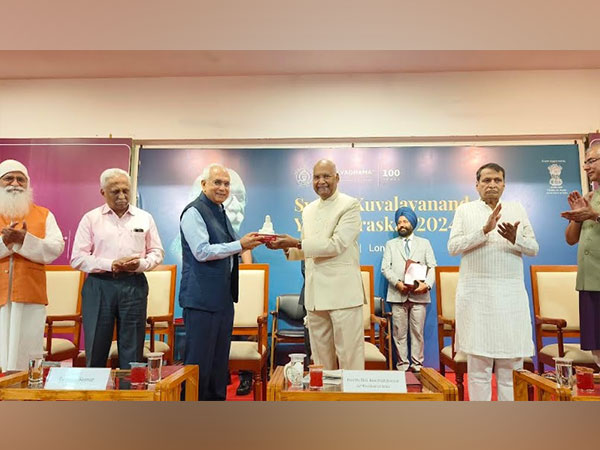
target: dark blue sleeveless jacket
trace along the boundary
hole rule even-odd
[[[239,277],[238,260],[237,255],[233,255],[233,271],[231,267],[231,258],[200,262],[195,259],[180,227],[182,250],[182,275],[179,296],[180,307],[211,311],[220,311],[230,302],[238,302]],[[210,201],[203,193],[183,209],[182,216],[190,208],[195,208],[201,215],[206,225],[210,244],[224,243],[234,241],[236,237],[229,220],[223,212],[222,206]]]

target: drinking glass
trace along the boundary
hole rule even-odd
[[[573,375],[572,364],[573,360],[569,358],[563,357],[557,357],[553,358],[555,362],[556,378],[557,384],[562,387],[573,388]]]
[[[130,362],[131,372],[131,384],[134,386],[141,385],[146,382],[147,368],[147,364],[139,362]]]
[[[42,369],[43,357],[41,353],[39,354],[34,354],[30,356],[28,367],[28,387],[33,388],[38,388],[42,387],[43,383],[43,367]]]
[[[161,381],[162,377],[162,370],[163,352],[152,352],[147,355],[148,367],[148,383],[153,384]]]
[[[323,388],[323,365],[309,365],[309,390],[319,390]]]

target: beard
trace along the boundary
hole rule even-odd
[[[411,227],[407,228],[399,228],[397,229],[399,236],[403,237],[407,237],[411,235],[413,231],[413,228]]]
[[[26,188],[10,186],[4,188],[0,188],[0,215],[12,220],[15,219],[22,219],[29,213],[33,200],[33,193],[30,187]]]

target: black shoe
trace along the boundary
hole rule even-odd
[[[239,396],[243,396],[247,395],[251,392],[252,388],[252,378],[247,378],[243,377],[245,378],[240,378],[240,383],[236,391],[236,395]]]

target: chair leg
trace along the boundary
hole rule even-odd
[[[261,400],[262,388],[262,376],[260,372],[256,371],[257,372],[253,372],[254,383],[253,384],[253,397],[254,401],[259,401]]]
[[[262,370],[261,368],[263,381],[262,384],[262,393],[261,399],[262,401],[266,401],[267,395],[267,370],[266,365],[263,365]]]
[[[275,338],[273,336],[271,340],[270,357],[270,363],[269,376],[272,376],[274,369],[273,365],[274,365],[275,342]]]
[[[439,364],[439,373],[443,376],[445,376],[445,365],[440,359]]]
[[[459,401],[464,401],[464,374],[461,372],[455,372],[458,392],[458,397]]]

